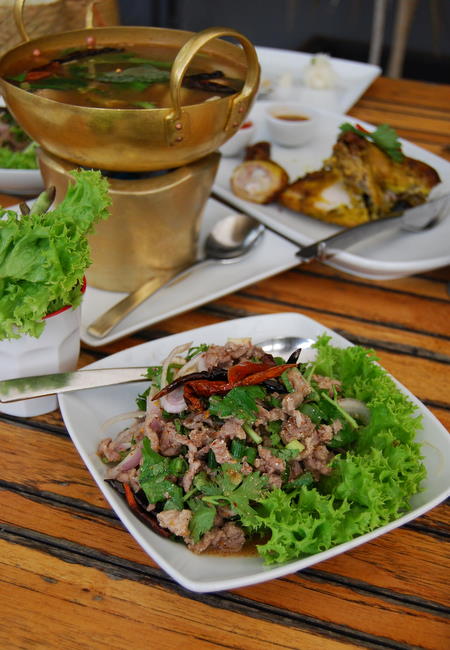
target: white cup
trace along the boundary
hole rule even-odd
[[[81,305],[76,308],[66,307],[47,316],[44,330],[38,338],[24,335],[17,339],[0,340],[0,380],[11,379],[22,377],[72,371],[76,369],[80,350]],[[4,404],[0,404],[0,412],[20,417],[30,417],[51,412],[58,407],[57,396],[48,396]]]
[[[277,144],[287,147],[296,147],[301,146],[309,142],[316,134],[320,118],[320,114],[312,108],[307,107],[295,102],[272,102],[267,107],[265,113],[266,124],[270,139]]]

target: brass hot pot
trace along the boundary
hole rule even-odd
[[[83,166],[118,171],[149,171],[166,169],[186,165],[213,152],[234,134],[244,120],[254,98],[259,84],[260,69],[255,49],[248,39],[233,29],[214,27],[198,33],[153,27],[97,27],[55,34],[28,40],[21,18],[24,0],[16,0],[15,13],[19,28],[25,41],[7,52],[0,60],[0,86],[7,106],[17,121],[44,149],[57,156]],[[170,79],[171,108],[130,109],[85,107],[62,103],[30,93],[8,82],[6,76],[37,49],[43,52],[85,47],[87,37],[94,38],[97,47],[125,45],[155,44],[178,49],[178,53],[172,67]],[[180,106],[180,87],[188,66],[200,50],[213,59],[217,58],[219,67],[226,75],[245,80],[241,92],[198,104],[185,106]],[[241,46],[219,39],[223,36],[236,38]]]

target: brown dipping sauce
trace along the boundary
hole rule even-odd
[[[288,121],[305,121],[309,119],[308,117],[302,115],[294,114],[283,114],[274,116],[278,119]]]

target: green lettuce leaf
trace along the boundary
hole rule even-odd
[[[415,415],[416,408],[378,364],[373,351],[357,346],[341,349],[330,346],[328,336],[322,335],[315,345],[318,352],[314,367],[315,373],[331,376],[342,381],[344,395],[365,401],[372,413],[369,425],[359,428],[357,438],[351,441],[344,454],[336,456],[332,463],[332,473],[313,486],[300,485],[287,493],[278,489],[261,498],[251,513],[241,512],[241,524],[251,532],[258,532],[268,537],[268,541],[257,548],[267,564],[287,562],[322,551],[371,531],[396,519],[409,510],[410,497],[419,491],[426,472],[415,436],[421,425],[421,419]]]
[[[90,250],[87,237],[93,230],[97,222],[108,217],[110,201],[107,181],[98,171],[72,171],[74,182],[69,185],[65,198],[54,210],[41,214],[32,214],[20,217],[12,210],[0,210],[0,339],[18,338],[25,333],[38,338],[45,326],[44,316],[67,305],[77,306],[81,301],[81,289],[84,273],[91,263]]]
[[[38,169],[38,163],[36,155],[37,144],[33,142],[24,149],[20,151],[13,151],[9,148],[4,146],[0,148],[0,168],[7,169]]]

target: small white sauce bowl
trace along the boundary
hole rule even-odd
[[[240,153],[251,141],[256,129],[254,121],[248,119],[244,121],[238,131],[226,142],[220,147],[219,151],[226,157],[231,157],[239,155]]]
[[[266,108],[265,115],[266,124],[270,139],[277,144],[287,147],[297,147],[307,143],[313,138],[316,133],[320,117],[319,113],[313,109],[294,102],[273,102]]]

